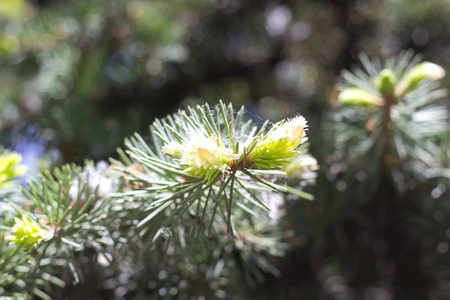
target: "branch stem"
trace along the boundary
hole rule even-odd
[[[391,111],[395,101],[395,97],[392,93],[384,96],[385,104],[383,107],[383,125],[381,138],[382,138],[380,166],[381,173],[386,173],[388,169],[389,163],[389,159],[390,143],[392,126]]]

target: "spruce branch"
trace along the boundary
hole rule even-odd
[[[207,229],[207,234],[211,236],[214,222],[218,222],[222,215],[229,235],[234,236],[236,232],[233,215],[238,211],[243,211],[252,215],[258,215],[258,209],[269,209],[258,199],[260,191],[283,192],[289,191],[311,199],[309,194],[302,192],[295,193],[296,189],[272,181],[278,176],[288,176],[281,168],[287,165],[298,151],[300,144],[305,142],[306,120],[300,116],[290,120],[284,120],[273,125],[269,131],[265,132],[267,121],[259,131],[250,121],[244,122],[244,108],[236,112],[231,105],[220,104],[213,107],[206,105],[187,109],[161,120],[156,120],[150,128],[151,136],[148,144],[138,133],[125,142],[127,157],[121,161],[111,160],[115,168],[128,183],[128,187],[124,192],[113,195],[118,200],[138,196],[137,201],[142,204],[136,206],[141,216],[137,225],[144,232],[155,233],[160,226],[173,227],[188,210],[191,216],[207,226],[195,226],[195,230]],[[198,236],[198,232],[193,232],[194,236]]]
[[[102,253],[107,246],[102,240],[109,229],[105,225],[106,218],[110,210],[110,201],[101,195],[106,192],[100,183],[99,175],[95,173],[92,163],[88,163],[84,169],[73,165],[65,165],[52,171],[44,171],[38,179],[34,179],[29,182],[28,186],[23,188],[24,205],[19,205],[12,201],[7,200],[19,217],[9,221],[10,216],[2,213],[0,217],[4,223],[0,235],[0,273],[9,274],[5,279],[12,278],[19,283],[23,281],[27,285],[21,289],[28,295],[35,295],[43,299],[51,299],[44,291],[50,291],[55,284],[61,287],[65,286],[65,282],[57,277],[53,272],[61,276],[61,266],[72,270],[73,280],[78,281],[81,276],[78,272],[80,263],[75,257],[75,253],[91,248]],[[10,286],[7,290],[16,290],[11,282],[0,280],[0,286]],[[6,259],[1,259],[2,255],[6,255]],[[24,271],[17,272],[17,267]]]
[[[234,111],[233,106],[221,104],[214,107],[205,106],[188,109],[153,123],[149,143],[137,133],[125,141],[126,151],[118,150],[121,161],[111,159],[114,173],[119,174],[122,181],[121,187],[110,175],[106,180],[90,162],[83,168],[68,164],[50,171],[43,171],[38,179],[31,180],[22,193],[23,202],[8,201],[18,218],[1,216],[3,221],[0,236],[0,269],[5,276],[0,277],[0,283],[11,291],[17,290],[12,285],[17,283],[28,288],[24,290],[24,296],[33,295],[46,299],[53,285],[63,286],[67,283],[60,279],[62,266],[70,272],[74,283],[84,280],[79,256],[91,249],[112,263],[111,246],[138,243],[162,252],[166,258],[176,251],[178,259],[191,261],[199,254],[211,261],[204,277],[214,280],[220,278],[223,268],[232,268],[237,264],[249,284],[263,280],[263,272],[279,273],[266,256],[282,256],[286,247],[281,241],[287,235],[279,230],[277,221],[282,213],[278,192],[288,192],[306,199],[312,199],[311,195],[286,184],[288,175],[306,166],[297,157],[306,155],[305,138],[306,121],[301,117],[279,122],[266,132],[267,121],[259,130],[250,121],[244,122],[244,110]],[[118,260],[129,255],[121,252],[119,246],[113,257]],[[21,264],[22,274],[12,267],[11,262]],[[108,171],[107,166],[103,166],[103,171]],[[25,265],[29,260],[33,266]],[[186,239],[187,234],[193,238]]]
[[[365,70],[357,70],[352,73],[344,70],[341,74],[345,81],[340,86],[339,102],[344,105],[334,117],[340,124],[335,125],[337,132],[344,148],[353,149],[348,157],[359,162],[366,157],[371,155],[378,163],[378,167],[383,173],[392,172],[397,168],[409,169],[421,177],[427,177],[425,170],[442,164],[438,161],[442,156],[440,147],[449,129],[447,109],[436,101],[447,95],[446,91],[439,88],[437,81],[445,75],[443,68],[430,62],[421,62],[421,58],[410,51],[406,51],[397,57],[386,58],[382,65],[370,60],[362,54],[361,61]],[[365,143],[358,146],[354,145],[360,136],[365,136]],[[350,137],[340,133],[352,130],[356,134]],[[441,171],[441,176],[446,173]]]

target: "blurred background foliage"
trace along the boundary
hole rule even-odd
[[[123,138],[135,132],[145,132],[155,117],[163,117],[180,107],[205,102],[232,101],[235,107],[246,105],[247,115],[262,124],[265,119],[276,120],[301,114],[309,121],[310,153],[318,159],[321,168],[314,192],[315,202],[288,202],[286,228],[295,229],[296,235],[288,241],[294,249],[277,262],[282,274],[277,278],[271,277],[267,284],[252,291],[255,298],[282,299],[447,299],[450,288],[450,262],[448,258],[450,231],[449,177],[427,179],[409,175],[409,186],[401,192],[388,175],[381,172],[368,179],[364,172],[349,172],[366,166],[347,160],[366,138],[365,133],[339,131],[339,124],[329,121],[328,113],[337,98],[335,83],[340,70],[359,66],[358,53],[364,52],[373,58],[385,53],[393,55],[411,47],[425,58],[450,70],[450,3],[446,0],[321,0],[317,1],[231,0],[172,0],[168,1],[74,0],[0,0],[0,141],[3,146],[21,153],[31,175],[40,169],[64,162],[80,163],[87,158],[97,161],[116,155],[114,150],[123,144]],[[156,286],[155,280],[164,280],[167,276],[152,280],[138,275],[141,279],[132,283],[139,286]],[[101,297],[102,285],[90,281],[90,298]],[[356,141],[354,147],[339,150],[339,141],[350,137]],[[69,287],[65,295],[81,295],[84,285]],[[450,135],[440,145],[445,156],[450,157]],[[236,286],[236,297],[249,297],[244,286]],[[148,268],[154,268],[155,264],[148,262]],[[443,81],[444,88],[449,82],[448,78]],[[449,108],[448,98],[442,101]]]

